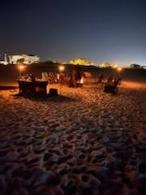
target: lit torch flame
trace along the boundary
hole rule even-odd
[[[84,82],[84,78],[82,77],[81,76],[80,84],[83,84]]]

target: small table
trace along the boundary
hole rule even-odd
[[[42,80],[36,81],[38,80],[34,81],[20,80],[18,80],[19,88],[19,93],[23,95],[36,95],[38,94],[43,95],[47,95],[47,89],[48,81],[40,81]]]

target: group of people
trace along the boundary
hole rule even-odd
[[[33,82],[37,80],[49,81],[48,82],[48,83],[53,84],[58,83],[68,85],[70,87],[81,87],[83,84],[84,77],[82,72],[79,71],[75,69],[74,69],[69,72],[60,72],[62,73],[52,72],[48,73],[46,72],[42,72],[41,78],[40,79],[34,76],[36,75],[32,74],[29,74],[21,75],[18,80],[30,81]]]
[[[105,84],[116,85],[120,85],[121,84],[121,80],[123,80],[119,77],[116,77],[112,75],[110,75],[107,77],[106,77],[102,74],[100,74],[98,78],[98,79],[97,83],[100,84]]]
[[[23,75],[19,76],[19,79],[17,80],[21,80],[28,81],[35,82],[36,79],[34,74],[25,74],[27,75]]]
[[[83,84],[83,75],[81,74],[77,74],[74,70],[72,73],[68,74],[63,74],[63,73],[59,75],[58,82],[59,83],[67,85],[70,87],[79,87],[80,85],[80,88]]]
[[[70,87],[82,87],[84,83],[84,79],[86,78],[85,73],[81,71],[81,70],[77,68],[74,68],[69,71],[67,72],[56,73],[50,72],[52,73],[43,72],[42,75],[42,80],[47,81],[52,84],[55,83],[65,84],[66,85]],[[100,74],[98,77],[97,84],[101,84],[101,86],[104,90],[106,88],[110,89],[112,88],[113,90],[118,89],[118,87],[121,83],[121,79],[119,76],[109,75],[107,76],[103,74]],[[28,75],[23,76],[24,78],[20,80],[24,80],[34,82],[37,80],[33,74],[30,74]]]
[[[76,69],[73,69],[67,72],[55,73],[49,73],[48,75],[48,79],[49,83],[58,83],[68,85],[70,87],[81,87],[83,84],[84,76],[82,72],[80,70]]]
[[[103,91],[107,93],[113,94],[117,94],[118,92],[118,87],[121,83],[121,78],[119,77],[117,77],[110,75],[106,78],[103,74],[99,75],[97,84],[98,82],[98,84],[102,84]]]

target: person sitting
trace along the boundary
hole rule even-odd
[[[35,82],[35,78],[34,74],[30,74],[30,78],[32,82]]]
[[[107,79],[107,83],[110,84],[113,82],[113,76],[111,74]]]
[[[100,74],[98,78],[98,79],[97,83],[100,84],[103,82],[104,76],[103,74]]]
[[[113,94],[117,94],[118,92],[118,85],[120,85],[121,79],[122,78],[114,78],[114,80],[112,76],[111,78],[109,78],[107,83],[104,87],[104,92]]]
[[[118,86],[119,85],[121,84],[122,79],[120,78],[115,78],[114,81],[114,85]]]

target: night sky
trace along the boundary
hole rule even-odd
[[[0,53],[6,53],[10,54],[21,53],[25,53],[36,54],[40,56],[42,60],[50,59],[60,61],[66,61],[73,58],[80,57],[84,57],[95,60],[98,62],[103,61],[107,61],[115,63],[122,63],[126,64],[133,63],[146,64],[146,0],[1,0],[0,3]]]

